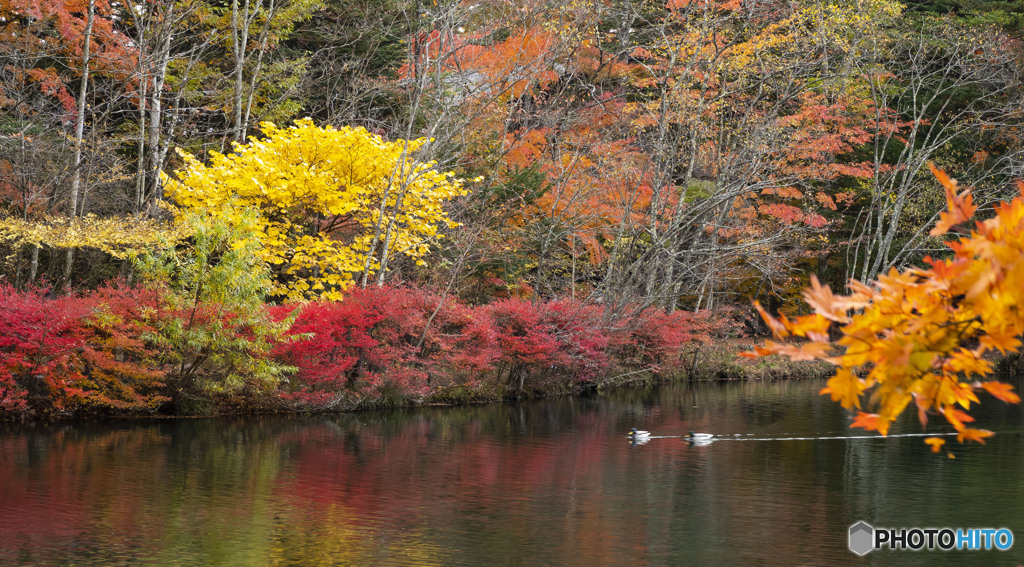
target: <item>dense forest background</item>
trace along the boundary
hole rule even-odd
[[[276,346],[253,347],[306,316],[306,338],[318,330],[315,317],[294,311],[295,300],[320,300],[345,329],[381,323],[326,304],[345,295],[380,306],[374,287],[418,296],[422,327],[368,332],[365,341],[404,345],[403,356],[444,358],[456,350],[514,390],[541,376],[524,368],[537,363],[592,378],[598,350],[629,367],[654,368],[682,355],[660,349],[723,329],[706,312],[726,313],[733,329],[753,330],[750,300],[791,315],[805,310],[799,294],[813,276],[839,290],[850,277],[865,280],[945,250],[929,230],[946,204],[942,187],[925,167],[931,161],[958,178],[984,210],[1018,193],[1012,181],[1024,177],[1023,1],[481,0],[0,0],[0,249],[5,293],[29,312],[69,291],[93,298],[90,310],[146,304],[124,289],[141,281],[162,282],[172,300],[152,297],[153,314],[167,309],[167,320],[142,312],[127,317],[150,330],[123,331],[141,343],[119,343],[110,323],[92,323],[88,335],[107,363],[66,362],[85,378],[99,366],[146,403],[119,395],[124,408],[153,408],[168,400],[224,392],[256,376],[279,387],[286,370],[257,360]],[[308,116],[306,127],[363,128],[366,144],[355,159],[393,164],[379,188],[347,211],[302,201],[244,201],[249,217],[179,224],[215,201],[181,197],[175,186],[201,187],[200,166],[228,171],[213,155],[277,147],[271,135]],[[417,230],[391,229],[415,216],[407,169],[451,172],[459,185],[434,200],[444,208]],[[54,400],[54,387],[26,386],[55,357],[40,350],[34,362],[10,363],[9,409],[36,395]],[[348,389],[371,374],[372,361],[358,356],[320,374]],[[145,379],[159,395],[136,392],[117,368],[133,360],[163,370]],[[281,218],[297,245],[260,257]],[[452,308],[490,311],[491,330],[476,329]],[[437,376],[418,358],[410,371],[428,384]],[[259,305],[276,305],[264,321],[244,320]],[[350,264],[331,263],[342,246],[354,246]],[[198,382],[203,374],[244,377],[235,382]],[[468,342],[500,345],[500,353],[471,350]],[[580,332],[616,328],[587,344]],[[293,368],[310,353],[279,355]],[[208,280],[218,270],[252,278]],[[550,324],[550,341],[527,335]],[[345,349],[366,348],[351,334]],[[214,325],[201,326],[200,304]],[[243,247],[247,233],[265,237]],[[494,331],[508,340],[478,338]]]

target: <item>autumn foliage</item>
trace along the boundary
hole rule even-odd
[[[107,0],[0,0],[0,274],[5,312],[0,315],[0,406],[13,413],[150,412],[214,413],[222,403],[236,410],[341,408],[442,395],[509,397],[609,383],[634,373],[671,373],[694,366],[693,347],[720,330],[711,316],[758,299],[789,315],[805,307],[798,294],[817,273],[807,298],[818,314],[794,320],[765,318],[777,334],[809,341],[772,344],[762,350],[841,365],[827,391],[851,408],[870,390],[879,408],[856,423],[883,432],[912,401],[923,419],[940,414],[966,439],[982,439],[965,412],[983,390],[1012,401],[1012,391],[978,379],[990,371],[991,352],[1017,349],[1015,205],[1007,205],[927,269],[883,272],[915,262],[975,212],[973,202],[941,174],[950,208],[928,236],[943,200],[924,163],[937,158],[972,181],[978,202],[1005,201],[1007,182],[1019,174],[1024,84],[1020,38],[954,14],[925,14],[897,0],[762,2],[676,0],[644,2],[451,1],[111,2]],[[827,286],[857,275],[851,296],[835,297]],[[836,326],[846,333],[837,345],[829,340]],[[106,285],[119,276],[136,285]],[[47,280],[58,293],[34,288]]]
[[[393,394],[418,398],[446,388],[488,389],[515,397],[561,384],[573,388],[594,384],[602,375],[616,369],[643,370],[655,373],[681,371],[681,352],[693,350],[711,338],[712,333],[723,328],[723,323],[710,320],[707,314],[667,313],[649,309],[636,321],[607,322],[602,308],[561,300],[536,304],[515,297],[480,306],[470,306],[425,290],[396,287],[355,289],[340,303],[321,302],[304,305],[289,332],[293,339],[279,344],[274,355],[298,370],[283,387],[282,398],[303,408],[349,407]],[[279,318],[297,308],[291,305],[272,309]]]
[[[958,441],[983,441],[994,433],[966,425],[974,420],[966,411],[983,391],[1004,402],[1019,403],[1020,399],[1009,384],[982,380],[993,370],[989,353],[1007,354],[1020,348],[1024,323],[1024,225],[1024,196],[996,206],[994,218],[976,222],[974,230],[946,243],[953,254],[941,259],[925,258],[929,268],[893,269],[869,285],[851,280],[849,296],[836,295],[815,278],[803,296],[816,313],[790,320],[783,316],[776,319],[757,306],[776,338],[801,337],[806,342],[768,342],[752,355],[782,354],[796,360],[821,359],[835,363],[839,368],[822,391],[847,408],[862,408],[862,395],[870,391],[876,413],[859,412],[853,425],[886,434],[895,419],[912,403],[923,426],[933,414],[941,415],[958,432]],[[958,192],[957,182],[933,166],[932,170],[945,189],[947,208],[930,234],[941,237],[973,217],[976,209],[969,190]],[[834,344],[828,336],[834,324],[843,334]],[[934,437],[928,441],[937,452],[943,441]]]
[[[452,297],[420,289],[388,286],[352,290],[343,301],[265,307],[267,318],[290,328],[281,340],[262,352],[252,329],[229,306],[207,301],[184,306],[167,287],[110,285],[86,294],[52,296],[41,287],[22,291],[0,284],[0,417],[31,415],[50,417],[95,414],[147,414],[189,411],[197,399],[207,399],[207,412],[221,404],[239,410],[239,404],[277,410],[342,409],[371,405],[387,399],[420,400],[457,389],[464,393],[480,392],[483,397],[518,397],[554,389],[591,387],[602,378],[620,372],[669,373],[683,371],[681,352],[692,352],[724,326],[704,314],[666,313],[649,308],[636,320],[606,321],[604,309],[563,300],[535,304],[517,297],[479,306],[467,305]],[[285,369],[270,378],[230,381],[233,363],[215,350],[236,348],[236,357],[251,357],[246,367]]]
[[[154,353],[146,337],[152,330],[155,295],[147,290],[106,287],[86,296],[48,297],[45,289],[35,288],[20,292],[0,283],[0,408],[3,412],[63,415],[82,411],[151,412],[168,399],[161,392],[163,373],[149,364]]]
[[[168,180],[168,192],[186,211],[202,211],[237,225],[239,216],[256,212],[258,221],[250,236],[261,244],[256,253],[261,260],[275,267],[274,295],[296,300],[306,298],[339,299],[358,274],[381,270],[380,250],[413,258],[420,264],[440,226],[453,226],[443,207],[444,202],[467,192],[452,173],[434,170],[434,163],[417,161],[415,155],[428,139],[390,142],[361,128],[317,127],[307,118],[286,129],[262,123],[265,138],[235,145],[233,154],[211,153],[209,166],[188,153],[181,153],[186,165]]]

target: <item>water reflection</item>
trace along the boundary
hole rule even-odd
[[[879,553],[859,559],[846,550],[846,528],[858,519],[882,526],[1008,527],[1024,538],[1022,421],[1020,409],[994,402],[988,411],[976,413],[980,424],[1000,433],[987,446],[955,447],[956,461],[930,454],[920,437],[850,438],[848,414],[815,393],[821,384],[786,382],[685,386],[623,392],[607,397],[557,399],[528,404],[314,417],[166,421],[126,424],[82,424],[54,428],[7,426],[0,436],[0,564],[266,564],[447,565],[780,564],[979,564],[1019,561],[1019,554]],[[626,434],[632,426],[652,431],[650,442],[629,445]],[[688,443],[687,431],[713,432],[713,443]],[[893,433],[917,434],[921,427],[906,420]]]

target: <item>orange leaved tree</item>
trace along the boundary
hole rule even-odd
[[[776,338],[803,337],[808,341],[797,343],[770,341],[745,356],[785,355],[795,360],[825,359],[837,365],[837,371],[822,391],[847,408],[861,408],[862,395],[870,391],[870,401],[878,413],[859,412],[853,425],[886,435],[893,420],[913,401],[922,424],[926,424],[930,414],[941,414],[958,432],[958,441],[982,441],[993,432],[966,426],[974,420],[966,411],[982,389],[1003,402],[1019,403],[1020,399],[1009,384],[978,380],[992,372],[992,362],[984,356],[995,349],[1004,354],[1019,349],[1024,325],[1024,195],[997,206],[993,218],[978,222],[971,234],[946,242],[954,254],[944,259],[925,258],[929,269],[890,270],[869,285],[851,279],[849,295],[835,295],[812,277],[812,285],[803,295],[815,313],[792,320],[773,317],[755,304]],[[945,189],[948,208],[930,234],[938,237],[971,218],[976,210],[969,189],[957,194],[957,183],[942,171],[930,166]],[[830,341],[829,330],[836,324],[843,335],[834,343]],[[945,441],[935,437],[925,440],[937,453]]]

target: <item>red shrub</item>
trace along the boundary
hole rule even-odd
[[[606,326],[602,319],[603,309],[592,305],[582,305],[564,299],[550,302],[544,306],[542,317],[558,342],[560,351],[568,357],[556,366],[559,373],[577,379],[591,379],[608,367],[610,362],[607,351],[610,342]]]
[[[36,288],[21,293],[9,285],[0,283],[0,409],[13,412],[63,410],[67,398],[80,394],[75,384],[82,377],[78,374],[76,360],[84,345],[80,332],[80,325],[83,318],[91,312],[90,308],[74,297],[47,298],[45,290]]]
[[[628,366],[646,367],[656,371],[665,365],[674,366],[678,364],[681,355],[693,347],[710,341],[713,333],[722,326],[720,320],[712,319],[709,312],[677,311],[670,313],[654,308],[648,308],[621,328],[616,334],[614,354],[621,364]]]
[[[366,370],[360,366],[360,361],[366,358],[368,350],[377,346],[378,342],[370,336],[369,330],[381,319],[366,312],[361,304],[346,301],[341,303],[314,303],[304,307],[288,332],[295,340],[278,344],[273,354],[287,364],[299,368],[292,378],[296,384],[282,397],[313,405],[323,405],[332,401],[341,390],[356,390],[360,373]],[[274,308],[274,315],[280,319],[289,313],[294,306]]]
[[[408,396],[428,394],[433,386],[456,383],[474,385],[492,370],[496,354],[494,347],[494,332],[486,315],[449,298],[422,290],[392,287],[352,289],[343,302],[335,304],[316,303],[305,306],[289,332],[296,340],[279,345],[274,354],[283,362],[298,368],[290,389],[281,396],[303,404],[321,407],[343,399],[356,400],[374,397],[388,391]],[[291,311],[291,307],[275,308],[278,319]]]
[[[377,346],[367,352],[363,360],[367,366],[365,378],[368,384],[375,387],[393,386],[402,394],[424,394],[428,389],[428,372],[431,360],[419,357],[417,345],[425,327],[427,317],[426,292],[407,288],[385,287],[372,287],[351,292],[345,301],[360,306],[364,312],[375,318],[376,322],[369,334],[378,341]]]
[[[537,307],[528,301],[516,298],[509,298],[480,308],[487,313],[494,326],[495,340],[500,365],[498,369],[499,380],[503,374],[507,376],[510,385],[517,383],[521,390],[526,377],[536,371],[546,371],[557,366],[568,364],[570,360],[568,354],[560,349],[560,345],[551,326],[543,318]]]
[[[381,288],[374,290],[366,290],[356,298],[370,305],[383,317],[373,333],[388,350],[382,356],[380,363],[394,368],[401,366],[423,373],[415,375],[421,393],[426,391],[426,387],[437,382],[475,384],[486,374],[493,370],[493,363],[497,356],[494,333],[490,319],[478,309],[461,304],[454,298],[441,296],[428,291],[408,288]],[[407,388],[413,385],[407,382],[415,377],[407,370],[406,382],[400,382]]]
[[[717,326],[707,315],[649,309],[626,324],[610,328],[602,308],[561,300],[536,305],[523,299],[511,298],[475,308],[424,290],[388,287],[352,290],[342,303],[313,303],[301,309],[288,333],[293,339],[274,346],[272,357],[297,368],[280,397],[302,405],[324,408],[338,402],[357,402],[391,393],[409,396],[427,395],[435,386],[457,384],[476,386],[487,377],[522,391],[527,380],[592,380],[611,365],[656,370],[677,363],[691,344],[707,341]],[[41,289],[20,292],[0,283],[0,412],[58,412],[87,411],[152,412],[168,400],[166,393],[180,387],[181,379],[158,369],[158,360],[170,360],[159,339],[169,327],[229,329],[250,344],[252,330],[238,323],[238,314],[209,303],[179,313],[171,310],[158,289],[109,286],[83,296],[50,297]],[[280,321],[295,307],[271,307],[271,314]],[[196,353],[186,353],[185,362],[204,355],[200,346]],[[186,362],[168,370],[182,372]]]
[[[152,352],[143,337],[154,329],[149,325],[160,299],[154,292],[133,288],[107,287],[86,296],[48,297],[45,290],[35,288],[21,292],[0,283],[0,409],[12,412],[75,412],[84,410],[153,411],[167,399],[161,393],[163,373],[150,368]]]
[[[163,393],[165,372],[154,367],[158,354],[150,339],[156,334],[158,322],[169,315],[163,307],[160,293],[154,289],[116,285],[103,287],[87,296],[84,301],[92,306],[93,313],[82,321],[80,332],[85,344],[80,359],[81,378],[78,385],[83,395],[80,403],[94,408],[136,412],[152,412],[169,399]]]
[[[428,340],[437,345],[437,352],[432,354],[447,374],[459,382],[471,386],[477,386],[483,378],[495,370],[495,363],[501,355],[497,347],[496,330],[488,313],[483,308],[474,308],[458,303],[452,299],[448,299],[440,310],[427,334]]]
[[[712,327],[706,315],[678,312],[671,314],[650,308],[630,324],[613,327],[604,321],[604,309],[563,300],[536,305],[524,299],[511,298],[475,308],[425,290],[389,287],[350,290],[344,302],[336,304],[315,303],[305,307],[289,332],[296,340],[278,345],[274,356],[299,369],[283,398],[322,408],[338,401],[358,402],[390,391],[409,396],[425,395],[438,385],[463,384],[476,387],[486,376],[522,391],[527,380],[591,380],[612,365],[658,370],[663,364],[676,364],[682,352],[695,342],[708,341]],[[279,318],[292,311],[293,307],[275,308]]]

